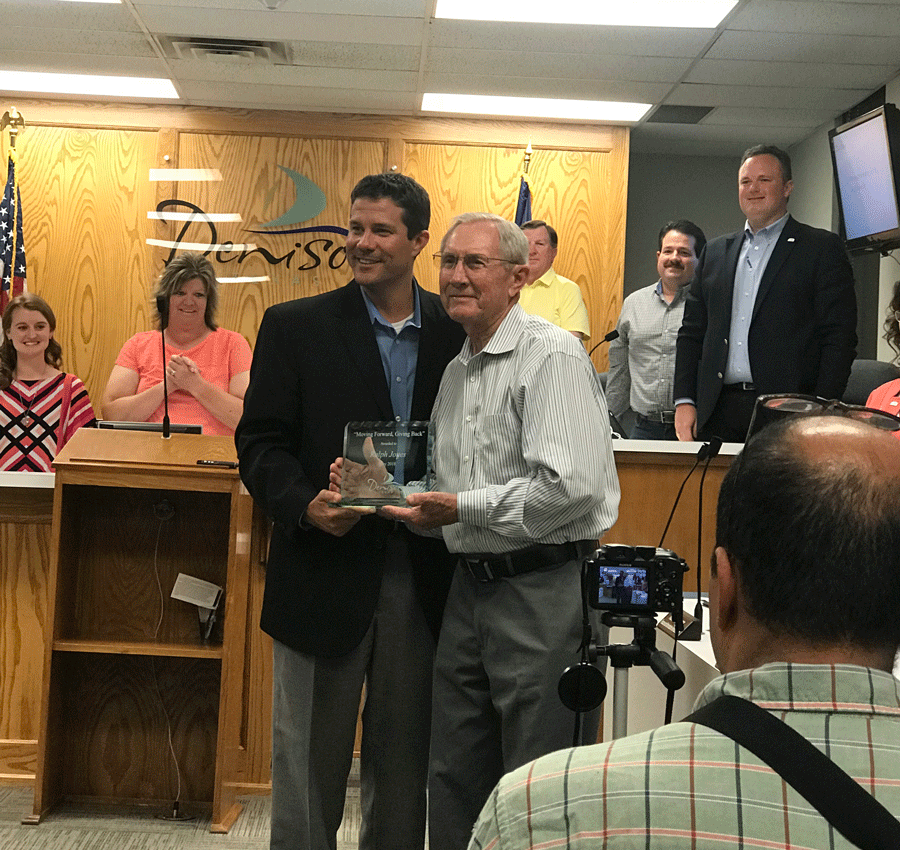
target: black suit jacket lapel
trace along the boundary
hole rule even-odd
[[[369,388],[383,420],[393,419],[392,407],[381,358],[369,315],[367,311],[358,284],[353,281],[341,289],[342,296],[339,301],[338,318],[338,330],[343,336],[349,359],[348,367],[357,369],[360,374],[362,385]],[[342,388],[334,387],[335,392],[341,392]]]
[[[725,263],[725,267],[729,272],[726,278],[730,285],[726,303],[730,305],[733,300],[733,294],[734,286],[741,247],[744,240],[744,231],[739,231],[732,235],[726,244]],[[730,308],[728,312],[730,316]]]
[[[756,297],[751,321],[755,318],[775,279],[794,248],[799,229],[795,220],[789,217],[775,246],[764,271]]]
[[[737,265],[743,238],[743,230],[726,238],[722,268],[719,279],[715,285],[715,299],[721,298],[721,309],[715,308],[711,310],[709,322],[712,328],[715,339],[728,338],[732,312],[733,295]]]

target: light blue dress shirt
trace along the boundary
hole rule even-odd
[[[414,286],[414,307],[412,316],[408,318],[398,332],[382,315],[368,296],[365,289],[361,287],[364,301],[371,320],[375,337],[379,350],[389,391],[395,422],[410,421],[421,324],[421,311],[418,289]],[[394,482],[404,483],[404,471],[399,464],[392,471]],[[403,438],[398,437],[398,454],[402,457],[405,453]]]
[[[776,244],[784,228],[789,214],[785,214],[781,219],[753,233],[747,222],[735,274],[728,354],[724,376],[724,384],[753,381],[748,348],[749,329],[761,279]]]

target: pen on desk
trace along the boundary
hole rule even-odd
[[[197,465],[221,467],[232,469],[238,468],[238,463],[231,461],[207,459],[200,459],[196,461]]]

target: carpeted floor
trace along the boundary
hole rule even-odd
[[[37,826],[23,826],[20,819],[31,812],[32,792],[30,788],[0,785],[0,850],[267,850],[269,830],[269,797],[245,797],[243,811],[227,836],[209,833],[209,815],[203,815],[192,821],[172,822],[160,818],[161,811],[150,808],[124,809],[111,807],[62,805],[51,813]],[[359,788],[351,785],[348,790],[344,821],[338,837],[338,850],[356,850],[359,824]]]

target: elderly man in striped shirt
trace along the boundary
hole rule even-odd
[[[611,447],[606,404],[582,344],[573,335],[523,311],[517,302],[528,273],[528,240],[513,223],[483,212],[457,216],[444,238],[438,256],[441,298],[449,316],[461,324],[468,335],[461,352],[446,368],[434,407],[436,492],[409,495],[406,508],[384,508],[384,513],[424,529],[441,529],[449,550],[459,555],[437,649],[429,788],[429,850],[464,850],[479,812],[502,773],[572,742],[574,715],[562,705],[556,691],[561,672],[579,659],[582,630],[580,564],[618,517],[619,489]],[[595,711],[583,719],[583,740],[595,740],[599,715]]]
[[[532,850],[536,848],[664,848],[668,850],[718,850],[729,847],[781,850],[805,848],[896,847],[900,806],[900,683],[891,673],[900,641],[900,572],[896,555],[900,534],[900,447],[890,432],[841,416],[794,417],[768,426],[750,440],[725,477],[719,494],[717,532],[710,587],[710,634],[721,674],[704,689],[696,702],[702,713],[722,695],[732,698],[725,710],[732,715],[748,701],[763,709],[763,720],[782,720],[832,761],[800,775],[812,784],[812,798],[845,781],[848,787],[816,809],[780,775],[755,755],[765,734],[741,743],[692,719],[609,743],[565,750],[539,759],[504,777],[481,814],[470,847],[474,850]],[[873,804],[859,786],[888,811],[867,813],[857,825],[878,824],[874,841],[852,841],[828,821]],[[788,767],[801,762],[803,740],[785,745]],[[837,777],[822,778],[836,764]]]

